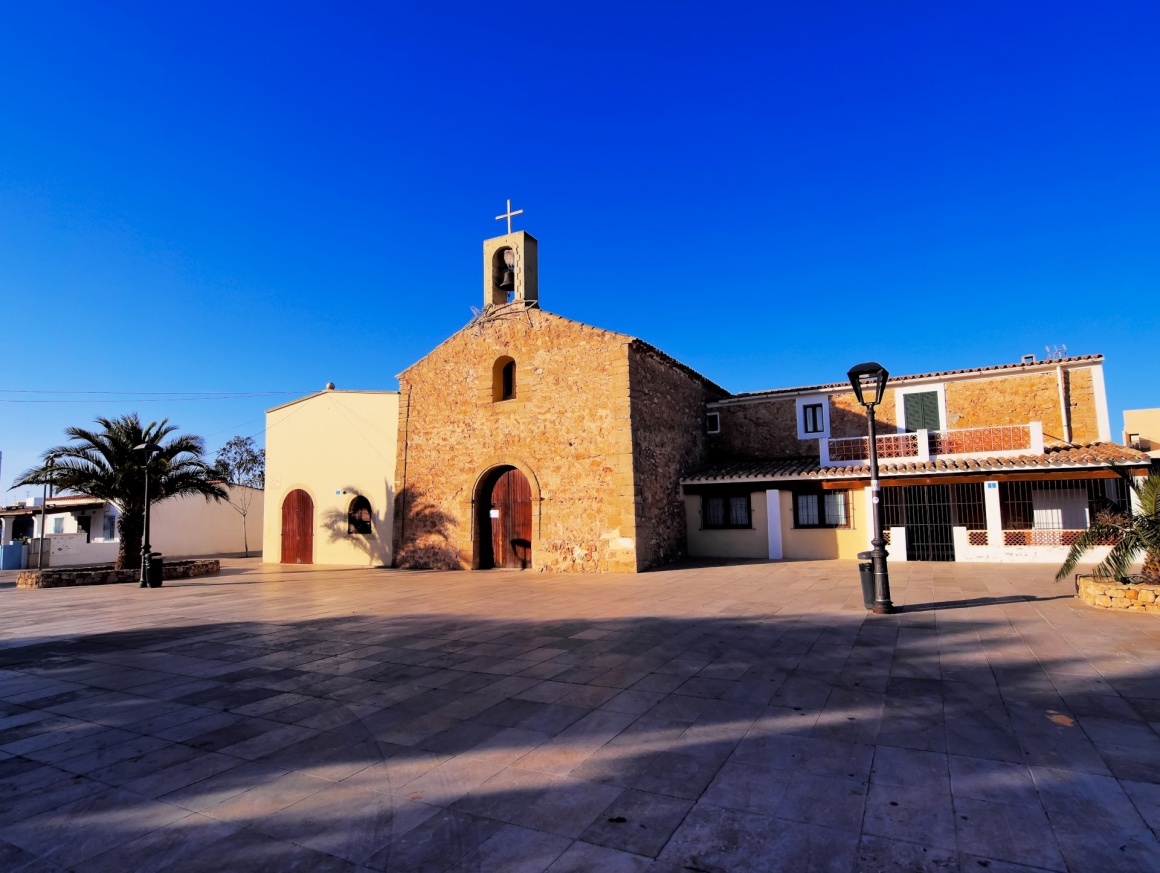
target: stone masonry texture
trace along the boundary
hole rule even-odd
[[[507,464],[525,472],[532,489],[532,567],[552,571],[634,571],[679,554],[683,548],[683,518],[677,483],[679,475],[702,461],[703,383],[687,369],[628,336],[584,325],[534,308],[515,308],[464,328],[400,375],[400,445],[396,471],[396,561],[399,566],[440,569],[478,566],[474,505],[480,480],[488,471]],[[503,355],[516,361],[516,397],[496,403],[493,396],[493,365]],[[637,453],[641,472],[634,471],[634,430],[642,440]],[[635,410],[642,424],[634,429],[631,420]],[[630,393],[630,377],[640,385]]]
[[[686,522],[679,480],[704,462],[706,449],[703,421],[706,401],[719,399],[723,392],[668,359],[659,356],[647,344],[636,342],[629,347],[629,369],[631,393],[631,414],[637,526],[637,566],[641,569],[670,561],[685,554]]]
[[[946,381],[948,427],[957,429],[1042,422],[1045,443],[1049,445],[1064,443],[1057,374],[1053,371],[957,381]],[[1065,370],[1065,393],[1068,399],[1072,426],[1071,442],[1083,444],[1098,441],[1099,437],[1091,368]]]

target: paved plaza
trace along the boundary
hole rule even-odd
[[[694,873],[753,871],[1140,871],[1160,869],[1160,626],[1158,616],[1108,613],[1083,605],[1046,565],[893,564],[890,572],[899,616],[866,616],[850,561],[686,567],[631,576],[555,576],[529,572],[448,573],[266,566],[237,559],[216,575],[144,591],[132,585],[19,591],[0,573],[0,871],[20,871],[572,871]]]

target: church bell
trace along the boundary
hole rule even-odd
[[[503,271],[501,283],[499,283],[499,287],[504,290],[509,291],[514,288],[514,275],[511,269],[507,269]]]

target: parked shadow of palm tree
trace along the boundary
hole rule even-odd
[[[369,566],[389,566],[391,562],[390,544],[392,536],[391,519],[387,511],[375,511],[368,502],[362,510],[361,516],[353,520],[350,512],[332,508],[323,513],[321,522],[330,543],[344,542],[354,549],[366,555]],[[349,485],[342,490],[347,494],[356,495],[360,493],[356,487]],[[384,483],[384,493],[389,493],[389,483]]]
[[[395,501],[395,513],[398,534],[396,544],[395,566],[404,569],[425,569],[444,570],[461,568],[460,553],[451,538],[451,531],[459,525],[453,516],[445,512],[428,497],[425,489],[409,486],[398,491]]]
[[[41,642],[8,639],[0,653],[0,748],[12,756],[0,762],[0,817],[6,822],[1,849],[17,866],[40,859],[80,870],[115,861],[123,869],[248,869],[490,870],[566,857],[574,869],[602,869],[614,859],[642,870],[658,857],[657,870],[845,869],[906,863],[906,851],[957,860],[956,833],[981,857],[1059,868],[1087,869],[1114,842],[1116,864],[1152,870],[1160,849],[1114,776],[1160,791],[1160,752],[1147,724],[1159,705],[1153,675],[1123,673],[1096,683],[1078,650],[1048,658],[1008,645],[1013,627],[999,615],[959,614],[928,628],[849,611],[823,615],[518,619],[453,614],[359,615],[298,620],[206,623],[83,635]],[[1004,817],[1020,822],[1021,840],[1012,845],[986,835]],[[1109,741],[1118,728],[1133,738],[1133,748]]]

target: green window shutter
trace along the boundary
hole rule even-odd
[[[924,428],[930,430],[940,430],[940,424],[938,398],[937,392],[919,392],[904,395],[904,405],[905,427],[906,431],[913,432]]]
[[[923,413],[924,423],[923,427],[933,431],[941,430],[940,425],[937,392],[928,392],[920,395],[923,399]]]

